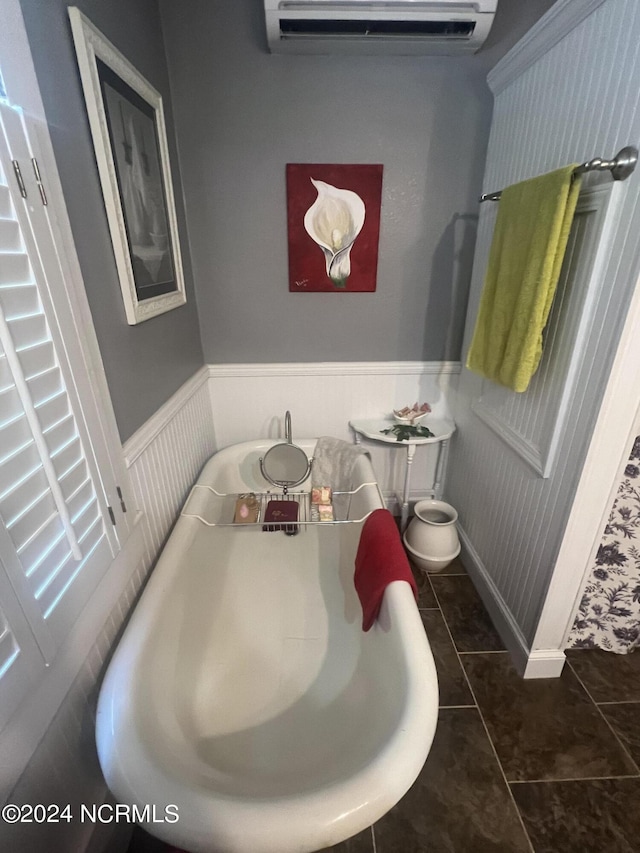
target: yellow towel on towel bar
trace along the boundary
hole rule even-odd
[[[515,184],[502,191],[480,306],[466,365],[470,370],[520,393],[526,390],[541,358],[543,331],[547,322],[563,260],[580,188],[580,179],[572,177],[576,165],[570,165],[544,175]]]

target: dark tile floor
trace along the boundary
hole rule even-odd
[[[334,853],[640,853],[640,654],[621,656],[594,650],[569,650],[567,664],[560,679],[525,681],[518,676],[462,564],[456,560],[441,575],[421,576],[419,605],[438,670],[440,698],[439,724],[429,758],[415,783],[402,800],[373,827],[330,849]],[[165,853],[166,849],[137,830],[129,853]]]

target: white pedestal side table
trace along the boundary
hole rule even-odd
[[[455,430],[455,424],[451,420],[426,418],[420,423],[433,433],[433,437],[419,437],[398,441],[393,434],[383,434],[382,430],[392,427],[396,421],[390,419],[353,420],[348,423],[354,434],[355,444],[361,444],[363,437],[369,440],[406,448],[405,474],[402,495],[396,495],[401,504],[401,532],[405,530],[408,519],[411,470],[416,448],[421,445],[438,444],[438,455],[432,488],[426,490],[426,495],[437,499],[441,498],[444,484],[450,439]]]

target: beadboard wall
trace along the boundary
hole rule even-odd
[[[589,317],[579,333],[579,358],[573,358],[568,383],[558,381],[559,372],[568,370],[571,353],[563,349],[568,360],[562,364],[559,352],[545,365],[537,384],[535,406],[522,399],[513,410],[478,377],[465,370],[461,376],[455,417],[459,428],[450,461],[449,498],[458,507],[465,551],[479,588],[512,649],[523,657],[547,654],[533,646],[537,628],[616,347],[638,273],[640,221],[639,172],[612,187],[590,274],[577,277],[574,286],[586,289],[586,298],[575,306],[580,318]],[[483,190],[489,192],[569,163],[613,156],[621,147],[640,141],[640,90],[633,83],[640,73],[640,7],[635,0],[590,0],[582,4],[560,0],[488,76],[496,98]],[[477,312],[495,217],[495,205],[482,204],[463,353],[467,352]],[[543,452],[539,460],[527,459],[508,435],[505,422],[526,437],[538,431]],[[557,321],[553,332],[561,335],[577,317],[571,313]],[[560,666],[564,656],[560,648],[547,650]],[[612,184],[610,176],[602,174],[594,183]]]
[[[291,411],[293,440],[328,435],[353,442],[353,435],[348,426],[350,420],[387,417],[392,409],[416,402],[430,402],[434,416],[450,418],[460,369],[459,362],[406,361],[402,362],[382,362],[235,364],[209,365],[209,372],[216,447],[220,449],[234,443],[260,437],[283,438],[284,415],[287,410]],[[377,479],[391,509],[395,509],[393,495],[401,488],[404,471],[405,449],[363,440],[363,446],[371,456]],[[411,498],[416,498],[423,494],[424,486],[433,482],[437,453],[432,445],[416,449],[411,480]]]
[[[139,509],[144,512],[143,527],[146,566],[151,566],[155,561],[188,493],[205,461],[216,450],[214,425],[212,417],[210,390],[208,386],[208,369],[204,366],[145,424],[125,443],[123,450]]]
[[[116,601],[106,620],[87,644],[86,635],[80,648],[91,648],[73,683],[28,764],[15,783],[6,785],[10,770],[3,766],[1,800],[13,803],[71,804],[73,813],[78,815],[80,804],[111,802],[98,763],[95,746],[95,712],[100,683],[111,654],[188,491],[205,461],[214,452],[213,429],[207,369],[203,367],[125,444],[123,450],[132,480],[136,506],[130,509],[142,512],[134,533],[124,549],[123,567],[109,589],[98,588],[98,597],[112,596]],[[128,825],[82,823],[75,819],[72,823],[0,825],[0,846],[8,850],[32,850],[36,853],[75,853],[126,849]],[[64,663],[56,661],[53,668]]]

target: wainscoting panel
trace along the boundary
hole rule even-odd
[[[576,391],[575,385],[580,365],[593,327],[594,312],[603,282],[599,261],[609,242],[605,229],[609,234],[616,225],[615,211],[611,205],[613,185],[609,182],[596,188],[584,189],[580,196],[552,309],[544,336],[544,350],[540,365],[526,392],[516,393],[489,381],[483,381],[479,397],[473,405],[473,411],[541,477],[549,477],[553,469],[559,444],[564,433],[567,414]],[[613,193],[614,201],[620,198],[619,193]]]
[[[638,273],[638,236],[640,232],[639,175],[637,170],[626,182],[614,184],[617,226],[600,238],[593,303],[576,304],[580,317],[567,320],[586,320],[591,325],[578,358],[573,361],[574,376],[564,412],[550,432],[543,420],[556,405],[546,389],[537,426],[534,411],[520,412],[516,401],[510,411],[492,396],[490,407],[497,421],[509,423],[540,456],[533,465],[491,425],[478,417],[472,406],[479,396],[489,400],[481,379],[468,371],[461,372],[455,417],[458,428],[450,460],[448,491],[468,538],[525,641],[535,653],[534,637],[556,564],[557,557],[616,348]],[[633,0],[605,0],[599,3],[577,4],[569,0],[560,0],[488,76],[496,96],[483,190],[489,192],[569,163],[611,157],[621,148],[640,140],[640,90],[630,82],[640,73],[640,55],[637,34],[640,29],[640,6]],[[485,202],[481,207],[463,355],[467,352],[476,317],[496,214]],[[562,381],[562,372],[554,365],[545,382]],[[604,173],[594,178],[597,184],[611,186],[611,176]],[[573,591],[560,585],[564,598],[572,607]],[[584,530],[584,537],[597,536],[597,530]],[[591,288],[588,279],[575,286]],[[554,460],[545,472],[545,459]],[[613,449],[616,460],[621,448]]]
[[[436,417],[450,417],[460,366],[458,362],[351,362],[339,363],[233,364],[209,365],[209,371],[216,444],[218,448],[257,438],[279,438],[284,436],[284,416],[287,409],[291,411],[293,439],[329,435],[353,442],[353,435],[348,426],[350,420],[388,416],[393,409],[419,402],[428,401]],[[405,449],[364,441],[363,446],[371,455],[377,478],[387,497],[402,485]],[[412,492],[415,497],[421,493],[420,484],[432,483],[436,460],[433,446],[417,448],[412,474]]]
[[[142,522],[146,548],[147,567],[154,562],[166,539],[177,517],[181,507],[202,466],[215,449],[214,430],[208,384],[208,369],[204,368],[190,380],[139,430],[125,443],[123,450],[132,481],[137,508],[145,513]]]

